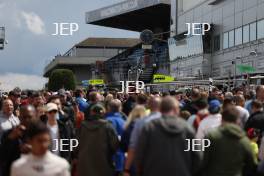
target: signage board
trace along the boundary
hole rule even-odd
[[[160,74],[154,74],[153,77],[153,83],[164,83],[173,82],[175,80],[174,77],[166,75]]]
[[[104,85],[105,84],[103,79],[96,79],[92,80],[89,80],[89,85]]]

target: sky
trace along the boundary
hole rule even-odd
[[[123,1],[124,0],[0,0],[0,26],[4,26],[6,29],[6,39],[8,42],[4,50],[0,50],[0,84],[0,89],[9,89],[13,86],[17,86],[36,89],[43,87],[43,83],[47,80],[42,77],[44,67],[53,59],[56,54],[63,54],[74,45],[89,37],[127,37],[129,38],[138,37],[138,33],[116,29],[108,28],[85,24],[85,12],[93,10]],[[56,36],[52,35],[55,31],[55,25],[52,23],[78,23],[80,29],[71,36]]]

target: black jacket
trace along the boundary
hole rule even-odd
[[[2,171],[2,175],[0,174],[2,176],[9,176],[12,163],[19,158],[21,154],[20,147],[21,144],[25,143],[26,139],[26,136],[21,137],[23,138],[17,138],[19,139],[12,140],[8,138],[9,134],[12,132],[12,128],[11,130],[6,131],[3,135],[1,139],[0,152],[0,166]]]
[[[245,125],[245,129],[248,130],[250,128],[258,129],[262,131],[264,131],[264,112],[255,112],[257,113],[253,113],[249,118]]]
[[[76,137],[75,134],[74,129],[72,125],[71,121],[62,122],[61,120],[57,120],[59,131],[60,139],[74,139]],[[70,146],[69,145],[65,145],[63,148],[64,150],[68,150],[66,151],[60,151],[60,156],[64,158],[68,161],[71,162],[72,158],[73,158],[72,153],[70,150]]]

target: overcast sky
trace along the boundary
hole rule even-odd
[[[8,42],[4,50],[0,50],[0,75],[3,77],[11,73],[14,75],[22,74],[38,76],[42,75],[44,66],[56,55],[60,53],[62,54],[72,47],[75,44],[89,37],[138,37],[137,33],[121,30],[101,27],[85,24],[85,12],[113,4],[123,0],[0,0],[0,26],[6,26],[6,39]],[[60,22],[74,23],[78,23],[80,29],[72,36],[55,36],[51,35],[55,32],[55,25],[52,23],[62,23]]]

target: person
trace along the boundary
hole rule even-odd
[[[85,119],[84,114],[83,112],[79,110],[79,107],[77,102],[73,102],[72,104],[73,106],[75,117],[75,128],[78,129],[81,127],[81,124],[84,119]]]
[[[64,113],[66,114],[67,118],[71,120],[73,124],[75,122],[75,118],[74,111],[72,104],[72,102],[67,101],[67,94],[65,90],[64,89],[60,89],[58,92],[58,95],[60,99],[61,104],[61,108]]]
[[[20,124],[19,118],[17,117],[13,114],[14,110],[14,106],[12,101],[9,99],[5,99],[2,103],[2,111],[0,113],[0,140],[4,132],[16,127],[17,126]]]
[[[203,99],[200,99],[195,102],[195,106],[197,110],[197,113],[191,116],[187,121],[192,127],[194,127],[195,131],[196,129],[197,131],[200,124],[201,121],[209,115],[208,106],[207,100]]]
[[[134,161],[135,155],[136,146],[138,141],[138,139],[141,133],[141,131],[145,124],[146,124],[152,121],[161,117],[160,108],[161,98],[159,97],[152,97],[149,99],[148,106],[149,107],[151,112],[147,117],[140,119],[136,121],[133,129],[131,135],[128,148],[127,151],[127,156],[125,164],[125,173],[124,173],[126,176],[131,175],[135,175]]]
[[[243,169],[247,173],[253,172],[254,169],[257,163],[257,159],[252,150],[250,142],[246,135],[240,127],[238,123],[239,121],[239,113],[236,107],[234,106],[223,110],[222,115],[222,125],[215,130],[208,133],[205,138],[210,140],[211,144],[210,147],[205,150],[204,155],[204,162],[202,170],[202,174],[205,176],[217,176],[221,175],[228,176],[242,176]]]
[[[252,113],[248,119],[245,125],[245,129],[246,131],[251,128],[258,129],[262,131],[263,133],[264,129],[264,116],[263,107],[261,102],[257,100],[253,100],[251,103],[251,109]]]
[[[122,104],[120,100],[116,99],[115,99],[110,102],[109,107],[108,113],[105,115],[105,119],[109,121],[113,126],[117,133],[119,139],[120,141],[124,131],[125,122],[122,116],[121,112]],[[124,167],[125,157],[124,152],[119,148],[117,152],[114,157],[114,161],[116,166],[116,175],[117,175],[123,172]]]
[[[124,113],[128,116],[129,114],[135,106],[136,104],[136,99],[135,95],[129,95],[129,97],[127,99],[123,104],[123,108],[122,108]]]
[[[121,146],[122,151],[126,153],[127,152],[130,139],[131,135],[132,132],[135,124],[137,120],[138,120],[146,116],[147,115],[145,107],[141,105],[137,105],[131,112],[126,122],[125,122],[123,135],[122,135],[121,139],[121,143],[120,148]]]
[[[39,92],[34,92],[32,96],[33,102],[32,101],[33,104],[32,105],[36,108],[40,106],[44,106],[45,102],[44,101],[43,95]]]
[[[185,111],[185,110],[191,113],[191,115],[195,114],[197,113],[197,109],[195,107],[195,102],[200,99],[201,96],[200,93],[199,89],[192,89],[191,94],[191,101],[186,104],[183,108],[182,110]]]
[[[89,117],[90,108],[94,105],[100,103],[101,97],[100,93],[96,92],[97,91],[93,91],[89,93],[89,105],[86,109],[84,113],[85,113],[85,117]]]
[[[1,140],[0,151],[0,163],[2,170],[2,176],[9,176],[10,174],[10,169],[12,162],[19,158],[22,154],[27,154],[31,151],[31,147],[29,146],[27,136],[25,132],[27,130],[30,123],[36,120],[36,112],[34,107],[30,105],[25,105],[27,106],[22,106],[20,109],[20,115],[19,117],[20,123],[16,128],[12,129],[9,130],[4,133]]]
[[[221,116],[220,112],[221,108],[221,104],[219,100],[213,100],[209,102],[209,111],[210,115],[209,115],[201,121],[197,131],[196,138],[201,139],[203,139],[206,134],[210,131],[220,126],[221,124]]]
[[[174,98],[168,96],[163,99],[160,106],[162,117],[151,121],[142,128],[141,134],[136,147],[135,157],[136,161],[137,172],[139,176],[159,176],[163,175],[170,176],[188,176],[193,175],[197,173],[200,167],[202,161],[202,157],[201,152],[187,151],[183,151],[187,149],[187,143],[186,138],[191,140],[195,138],[195,134],[193,129],[182,119],[178,117],[179,113],[179,105],[178,101]]]
[[[24,156],[17,160],[12,164],[11,171],[11,176],[31,176],[35,175],[42,176],[70,176],[69,169],[69,165],[66,160],[59,157],[53,154],[49,151],[49,147],[51,136],[50,138],[49,129],[41,122],[36,122],[30,124],[27,130],[28,142],[31,147],[31,154]]]
[[[78,89],[77,89],[75,93],[76,101],[78,104],[80,111],[85,112],[85,111],[89,105],[86,99],[84,98],[85,94],[83,91],[84,90]]]
[[[46,106],[47,123],[46,124],[50,132],[52,142],[51,143],[51,151],[55,154],[64,158],[68,161],[70,162],[72,158],[72,154],[70,150],[70,146],[68,145],[63,146],[63,150],[60,150],[61,146],[56,146],[60,144],[56,142],[60,139],[69,140],[74,138],[75,136],[73,128],[64,123],[59,119],[57,119],[58,107],[55,103],[48,103]]]
[[[80,176],[115,176],[115,168],[113,164],[113,160],[112,159],[118,148],[119,142],[117,135],[112,125],[108,121],[104,119],[105,108],[99,104],[94,104],[90,109],[90,116],[86,117],[81,126],[80,131],[78,151],[77,170],[77,174]]]
[[[259,139],[258,137],[260,136],[259,134],[259,130],[252,128],[251,128],[247,130],[247,135],[250,140],[251,146],[254,153],[256,157],[257,158],[258,158],[259,152],[259,148],[258,143],[257,143]]]
[[[257,87],[256,90],[256,100],[260,101],[263,105],[264,101],[264,85],[261,85]],[[246,107],[246,108],[251,115],[252,113],[252,103],[253,99],[250,103],[249,101]]]
[[[241,129],[242,128],[244,129],[246,123],[249,117],[249,113],[245,107],[244,109],[245,103],[245,99],[243,95],[238,95],[234,97],[234,100],[236,104],[236,106],[239,112],[240,122]]]
[[[13,112],[15,116],[19,116],[19,107],[21,103],[21,90],[18,88],[13,89],[15,90],[10,91],[8,95],[8,99],[10,99],[13,103],[14,108],[13,110],[15,111]]]

